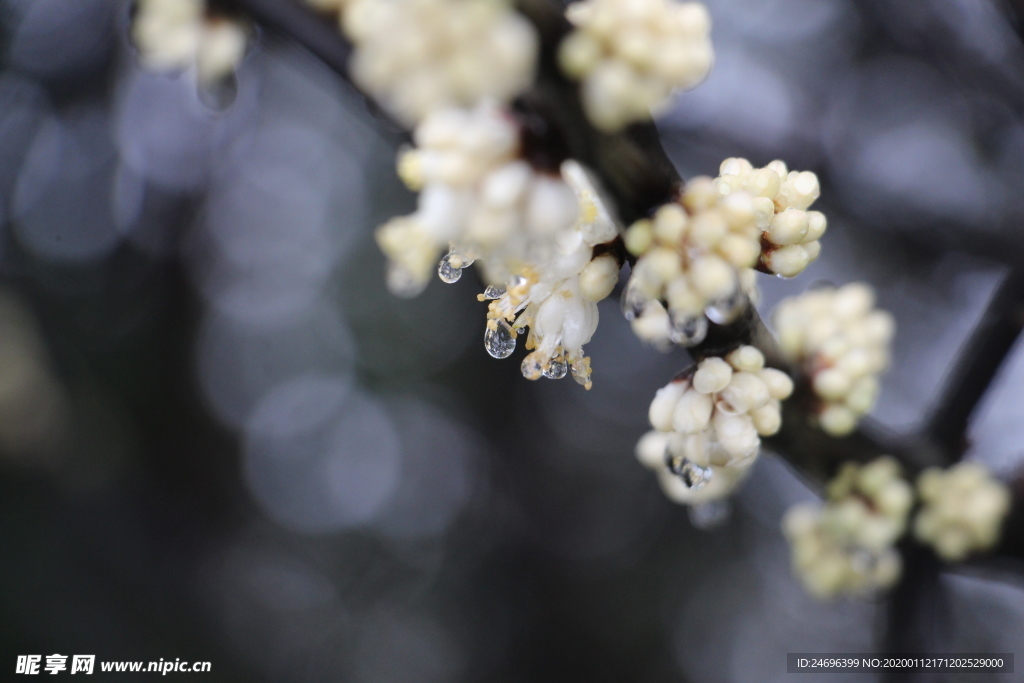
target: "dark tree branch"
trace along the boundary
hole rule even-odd
[[[903,545],[904,578],[890,594],[886,607],[886,630],[883,640],[882,652],[895,654],[932,653],[949,653],[951,646],[948,626],[950,618],[949,595],[941,581],[941,563],[931,550],[905,541]],[[932,671],[912,672],[888,670],[882,679],[888,683],[937,683],[942,675]]]
[[[1019,337],[1024,325],[1024,268],[1016,268],[1008,274],[994,295],[973,334],[961,350],[935,410],[928,423],[926,431],[941,450],[947,465],[960,459],[967,447],[966,433],[970,417]]]

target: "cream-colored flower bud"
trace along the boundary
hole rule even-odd
[[[606,254],[593,259],[579,274],[579,284],[581,294],[590,301],[601,301],[611,293],[618,281],[619,271],[619,264],[613,256]]]
[[[827,220],[824,214],[820,212],[811,210],[807,212],[808,220],[808,230],[804,240],[807,243],[818,240],[825,234],[827,227]]]
[[[758,241],[733,233],[723,237],[716,247],[716,251],[728,262],[736,268],[750,268],[756,265],[761,252],[761,247]]]
[[[646,253],[653,243],[654,237],[652,221],[646,219],[642,219],[635,222],[626,232],[624,239],[626,249],[632,254],[636,256],[641,256]]]
[[[754,170],[752,165],[747,159],[735,157],[725,159],[720,165],[718,173],[722,176],[735,176],[740,177],[748,175]]]
[[[829,404],[821,413],[818,418],[821,428],[827,433],[833,436],[839,437],[848,435],[853,432],[856,427],[857,422],[855,414],[843,405],[833,404]]]
[[[673,418],[676,405],[688,386],[688,382],[674,381],[657,391],[649,409],[649,420],[653,427],[660,431],[671,432],[673,428]]]
[[[705,297],[694,288],[685,276],[680,275],[667,284],[665,298],[671,310],[699,316],[706,304]]]
[[[660,283],[667,283],[677,276],[682,272],[682,268],[679,255],[671,249],[663,247],[655,247],[648,252],[643,258],[645,262],[649,265],[650,271],[657,279]]]
[[[784,277],[794,277],[804,270],[811,261],[810,255],[804,245],[792,244],[775,250],[765,255],[764,260],[768,268],[773,272]]]
[[[854,382],[845,398],[845,405],[856,414],[864,414],[870,411],[876,400],[879,392],[879,384],[878,379],[872,375],[859,378]]]
[[[782,421],[781,410],[781,406],[778,400],[772,399],[762,407],[754,409],[750,413],[754,426],[760,436],[771,436],[777,433],[781,427]]]
[[[737,285],[737,278],[735,270],[725,261],[719,257],[712,255],[706,255],[697,259],[691,264],[689,277],[693,287],[711,301],[728,297],[735,292]]]
[[[797,209],[787,208],[786,210],[775,215],[767,231],[767,238],[776,245],[789,245],[802,243],[809,230],[809,221],[807,213]]]
[[[670,320],[667,312],[659,302],[651,300],[645,308],[642,314],[630,321],[632,331],[641,340],[660,347],[669,344]]]
[[[750,373],[758,373],[764,366],[765,359],[763,353],[755,347],[750,345],[744,345],[734,350],[726,356],[726,361],[734,368],[739,371],[744,371]]]
[[[768,388],[769,394],[773,399],[784,400],[789,398],[795,388],[792,380],[786,372],[771,368],[766,368],[760,371],[758,375]]]
[[[817,177],[814,173],[806,171],[802,172],[793,171],[786,175],[781,185],[779,194],[776,200],[781,206],[794,208],[803,210],[809,207],[820,194],[820,188]]]
[[[558,58],[560,67],[566,75],[574,79],[580,79],[596,67],[601,58],[602,48],[598,41],[588,33],[576,31],[571,33],[559,46]]]
[[[750,416],[745,414],[731,415],[716,410],[712,419],[720,447],[732,458],[736,461],[743,461],[756,455],[760,446],[760,439]]]
[[[774,203],[769,197],[756,197],[752,203],[754,210],[754,222],[756,227],[765,230],[770,226],[774,218],[776,208]]]
[[[713,401],[709,395],[690,389],[681,396],[675,407],[672,426],[675,432],[683,434],[691,434],[700,432],[707,428],[713,409]]]
[[[646,433],[637,444],[635,452],[638,459],[645,467],[655,470],[664,467],[666,459],[665,455],[668,444],[670,438],[670,434],[654,430]]]
[[[728,232],[728,224],[725,216],[721,211],[708,210],[697,214],[689,223],[688,236],[689,243],[698,249],[713,250]]]
[[[840,400],[844,398],[850,390],[851,386],[851,381],[849,376],[841,370],[837,368],[830,368],[821,371],[813,378],[813,388],[818,395],[827,400]]]
[[[741,371],[733,374],[729,384],[721,393],[721,397],[737,412],[746,412],[765,405],[770,398],[767,386],[755,373]]]
[[[701,361],[692,379],[693,387],[696,391],[706,394],[710,394],[720,392],[728,386],[733,374],[732,368],[726,361],[718,357],[710,357]]]
[[[682,206],[674,203],[662,205],[656,212],[653,220],[654,230],[654,236],[660,241],[667,244],[676,244],[682,241],[687,229],[688,217]]]

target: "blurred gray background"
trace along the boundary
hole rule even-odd
[[[130,5],[116,0],[3,0],[0,11],[4,57],[0,77],[0,648],[5,668],[18,654],[93,653],[100,658],[212,660],[211,681],[783,681],[787,651],[869,652],[878,646],[885,606],[869,602],[814,603],[792,579],[778,520],[789,505],[812,495],[778,459],[765,456],[717,526],[669,503],[632,454],[653,392],[689,362],[685,352],[664,355],[636,341],[613,301],[605,301],[593,343],[594,388],[519,377],[519,354],[496,362],[482,348],[484,312],[473,275],[407,302],[388,295],[372,228],[416,202],[393,174],[397,137],[378,124],[340,78],[290,41],[261,34],[239,69],[233,102],[211,109],[188,79],[141,71],[126,37]],[[935,397],[948,367],[1008,264],[1024,262],[1024,51],[1008,8],[989,0],[710,0],[717,64],[711,76],[658,123],[666,146],[683,176],[714,173],[725,156],[746,156],[760,166],[776,157],[819,174],[830,225],[821,260],[794,282],[763,278],[763,312],[817,281],[868,280],[898,320],[895,361],[873,416],[896,433],[915,429]],[[1024,593],[1016,576],[950,575],[955,651],[1024,651]],[[1013,479],[1022,461],[1024,352],[1018,348],[972,426],[973,456]]]

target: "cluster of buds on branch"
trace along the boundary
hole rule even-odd
[[[694,368],[658,391],[649,408],[649,418],[654,430],[643,437],[637,445],[637,458],[647,466],[661,473],[667,471],[676,476],[686,489],[698,492],[717,477],[733,483],[752,465],[760,450],[760,437],[775,435],[781,424],[781,401],[789,397],[793,390],[793,383],[783,371],[764,367],[765,357],[754,346],[741,346],[724,358],[712,356],[703,360]],[[681,502],[707,502],[708,493],[698,499],[675,494],[673,498]],[[719,485],[714,488],[717,495],[726,495],[732,488]]]
[[[804,504],[794,507],[786,514],[783,524],[784,531],[791,544],[794,569],[810,593],[825,598],[841,595],[868,595],[891,586],[899,579],[902,563],[894,544],[906,529],[908,515],[913,503],[912,487],[901,477],[900,466],[893,458],[882,457],[864,466],[848,463],[829,485],[825,505]]]
[[[899,579],[902,565],[895,544],[906,533],[915,501],[914,488],[903,478],[900,465],[887,455],[864,466],[847,463],[828,487],[826,505],[801,504],[790,509],[783,520],[784,532],[791,544],[794,571],[813,595],[826,598],[842,595],[868,595],[889,587]],[[924,544],[932,547],[940,558],[950,562],[961,561],[971,553],[991,548],[998,537],[1000,527],[1009,509],[1010,495],[1005,485],[992,477],[984,466],[975,462],[962,462],[947,470],[928,468],[919,475],[916,490],[921,504],[912,525],[915,537]]]
[[[896,325],[891,314],[874,308],[874,290],[862,283],[852,283],[839,288],[816,289],[799,296],[784,300],[775,311],[774,320],[781,351],[788,360],[801,368],[814,394],[812,412],[823,430],[835,436],[845,436],[854,430],[860,417],[867,413],[874,405],[879,389],[878,376],[888,367],[890,356],[889,347]]]
[[[667,109],[672,91],[693,88],[707,76],[713,61],[713,51],[710,39],[710,18],[705,7],[699,3],[667,0],[588,0],[569,5],[566,15],[575,28],[559,46],[559,63],[566,76],[581,81],[581,100],[590,121],[600,130],[615,131],[630,123],[648,118],[652,113]]]
[[[353,49],[348,70],[357,84],[395,119],[412,130],[413,145],[398,154],[398,176],[419,195],[416,211],[379,226],[376,239],[388,260],[388,286],[402,297],[420,293],[436,271],[443,282],[456,283],[469,265],[477,264],[488,308],[483,344],[491,357],[508,358],[525,335],[522,374],[529,379],[571,377],[588,389],[593,385],[590,361],[583,349],[598,329],[598,302],[610,295],[628,261],[630,274],[622,293],[622,309],[638,337],[662,349],[689,346],[698,364],[658,391],[648,412],[654,430],[642,437],[635,452],[673,501],[693,505],[725,497],[747,476],[765,438],[780,432],[786,399],[831,438],[851,435],[875,402],[894,330],[893,316],[874,309],[874,292],[863,284],[815,290],[783,302],[776,311],[777,346],[757,316],[757,272],[793,278],[818,257],[828,221],[811,207],[821,191],[814,172],[791,170],[778,159],[759,169],[743,158],[725,159],[716,178],[698,176],[683,184],[668,164],[645,163],[649,155],[630,153],[675,92],[703,81],[713,64],[709,16],[702,4],[669,0],[586,0],[558,9],[519,5],[526,16],[501,0],[307,0],[314,8],[334,12]],[[862,467],[849,463],[831,485],[823,508],[800,507],[787,516],[784,528],[794,547],[794,565],[811,592],[823,596],[872,593],[898,580],[901,563],[893,545],[907,528],[914,495],[894,460],[882,458]],[[139,0],[133,33],[145,64],[162,69],[194,70],[200,83],[228,75],[242,58],[248,35],[242,24],[211,21],[204,0]],[[923,506],[913,527],[917,538],[951,561],[994,544],[1010,498],[1003,487],[973,465],[943,473],[926,472],[917,484]],[[552,113],[540,126],[560,147],[538,155],[530,117]],[[652,187],[634,194],[628,178],[632,162]]]

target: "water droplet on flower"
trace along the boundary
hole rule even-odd
[[[527,330],[526,327],[519,327],[515,329],[517,335],[526,334]]]
[[[705,314],[712,322],[722,325],[730,323],[736,319],[739,314],[743,311],[748,302],[747,297],[741,290],[737,289],[732,295],[718,300],[714,302],[705,309]]]
[[[699,490],[703,488],[711,478],[713,473],[710,467],[705,468],[695,464],[687,458],[673,455],[670,451],[666,450],[666,463],[670,471],[677,476],[685,483],[687,487],[693,490]]]
[[[623,314],[626,319],[631,321],[642,314],[649,300],[645,293],[641,291],[641,288],[635,284],[631,279],[622,292],[621,305]]]
[[[540,361],[536,356],[536,352],[525,357],[521,365],[521,374],[527,379],[534,380],[538,379],[542,376],[543,372]]]
[[[669,338],[673,343],[684,346],[693,346],[699,344],[706,337],[708,329],[708,320],[703,315],[695,316],[674,313],[670,311],[670,323]]]
[[[498,299],[506,294],[506,288],[501,285],[489,285],[485,290],[483,295],[486,300],[491,300]]]
[[[448,284],[452,284],[458,281],[462,277],[463,264],[462,259],[454,252],[450,252],[441,259],[438,268],[438,275],[441,280]],[[460,264],[458,268],[454,263]]]
[[[579,384],[588,389],[591,385],[591,370],[589,357],[574,360],[570,366],[570,369],[573,379]]]
[[[488,324],[484,340],[485,348],[492,357],[499,359],[504,359],[511,355],[516,346],[516,340],[508,323],[502,320],[496,321],[496,326],[493,330]]]
[[[568,365],[563,356],[558,356],[551,360],[546,370],[544,370],[544,376],[550,379],[561,379],[565,377],[569,370]]]

